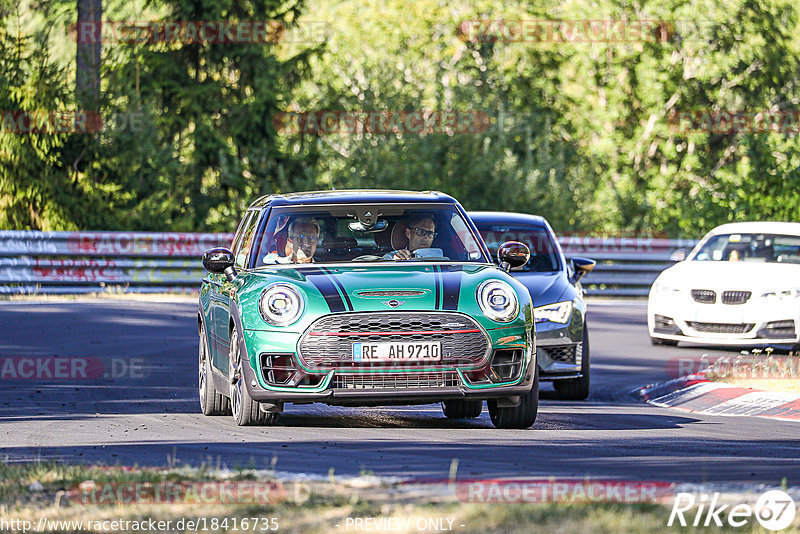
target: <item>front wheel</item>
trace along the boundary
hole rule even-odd
[[[231,333],[230,340],[231,344],[229,361],[230,371],[229,378],[231,383],[230,388],[230,398],[232,414],[238,426],[273,425],[278,419],[278,413],[266,412],[262,411],[258,402],[252,399],[248,391],[242,371],[242,362],[239,348],[238,331],[234,328]]]
[[[442,404],[444,415],[449,419],[457,419],[476,418],[481,415],[483,402],[481,401],[471,401],[459,399],[444,401]]]
[[[678,341],[665,339],[657,338],[651,336],[650,339],[651,345],[656,346],[669,346],[674,347],[678,345]]]
[[[527,394],[521,396],[520,403],[517,407],[499,407],[497,400],[492,399],[487,402],[489,412],[492,423],[496,428],[503,429],[526,429],[532,426],[536,419],[538,411],[539,383],[539,377],[538,366],[534,360],[533,364],[535,368],[534,381],[532,388]]]
[[[553,382],[554,388],[559,399],[564,400],[584,400],[589,396],[590,388],[590,353],[588,333],[588,328],[586,322],[584,322],[581,349],[581,376],[575,379],[555,380]]]

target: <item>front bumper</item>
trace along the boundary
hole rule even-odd
[[[556,323],[546,322],[537,324],[537,358],[540,369],[540,380],[545,381],[579,378],[581,374],[583,351],[583,326],[581,318],[575,318],[568,324],[564,325]]]
[[[521,357],[521,367],[517,377],[492,383],[477,383],[474,378],[479,369],[475,367],[439,367],[427,369],[402,367],[329,369],[316,373],[304,368],[296,352],[297,336],[289,334],[271,334],[267,336],[258,331],[245,331],[246,344],[249,365],[242,365],[246,386],[251,397],[255,400],[268,403],[310,403],[319,402],[334,405],[346,405],[361,406],[367,405],[418,404],[434,403],[450,399],[483,399],[518,396],[530,392],[534,382],[534,349],[531,340],[522,344],[518,341],[509,345],[494,345],[491,350],[519,350]],[[268,381],[262,366],[262,357],[277,354],[292,360],[292,366],[302,371],[305,383],[310,378],[310,384],[280,385]]]
[[[648,328],[650,336],[657,339],[688,342],[698,344],[729,346],[793,345],[800,341],[800,313],[788,307],[770,307],[756,303],[740,305],[721,304],[704,304],[692,302],[675,302],[655,300],[651,298],[648,307]]]

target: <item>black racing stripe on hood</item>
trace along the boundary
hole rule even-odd
[[[454,265],[445,265],[440,267],[441,271],[442,285],[442,310],[457,310],[458,308],[460,289],[463,274],[462,271],[462,266]]]
[[[440,307],[440,280],[439,267],[436,265],[434,265],[432,271],[433,269],[433,274],[435,289],[435,300],[434,309],[439,311]]]
[[[331,276],[321,269],[317,267],[302,267],[295,270],[302,274],[320,291],[332,313],[346,311],[347,309],[343,300]]]
[[[336,275],[326,268],[322,268],[323,271],[329,275],[331,279],[334,283],[339,289],[346,303],[347,307],[349,311],[354,311],[353,305],[347,292],[343,285]]]

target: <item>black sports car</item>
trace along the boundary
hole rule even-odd
[[[586,309],[580,279],[594,268],[595,261],[582,258],[566,258],[551,227],[543,217],[524,214],[500,212],[469,212],[470,216],[495,259],[499,245],[508,240],[519,241],[528,245],[531,252],[530,260],[524,266],[513,269],[509,272],[529,290],[533,301],[536,328],[537,358],[540,369],[540,381],[552,381],[558,397],[567,400],[581,400],[588,397],[590,380],[590,356],[588,332],[585,315]]]

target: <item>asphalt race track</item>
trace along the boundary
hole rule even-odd
[[[199,412],[196,390],[197,374],[196,300],[187,298],[160,301],[118,300],[0,301],[0,356],[4,364],[0,390],[0,460],[7,462],[43,460],[105,464],[249,466],[293,473],[356,475],[364,469],[378,475],[438,479],[446,478],[453,458],[458,458],[458,477],[517,476],[596,477],[683,482],[756,483],[779,485],[785,477],[789,485],[800,485],[800,423],[759,418],[708,416],[645,405],[632,392],[636,387],[668,379],[667,362],[672,358],[737,353],[712,349],[651,347],[646,331],[644,302],[591,302],[589,316],[593,371],[592,396],[585,402],[556,401],[550,385],[544,386],[536,426],[526,431],[494,430],[485,407],[479,420],[447,421],[438,405],[389,408],[339,408],[320,405],[288,406],[278,427],[236,427],[231,417],[203,417]],[[39,375],[57,374],[58,358],[83,356],[89,360],[87,379],[9,378],[9,373],[33,368],[19,366],[25,358],[46,358]]]

